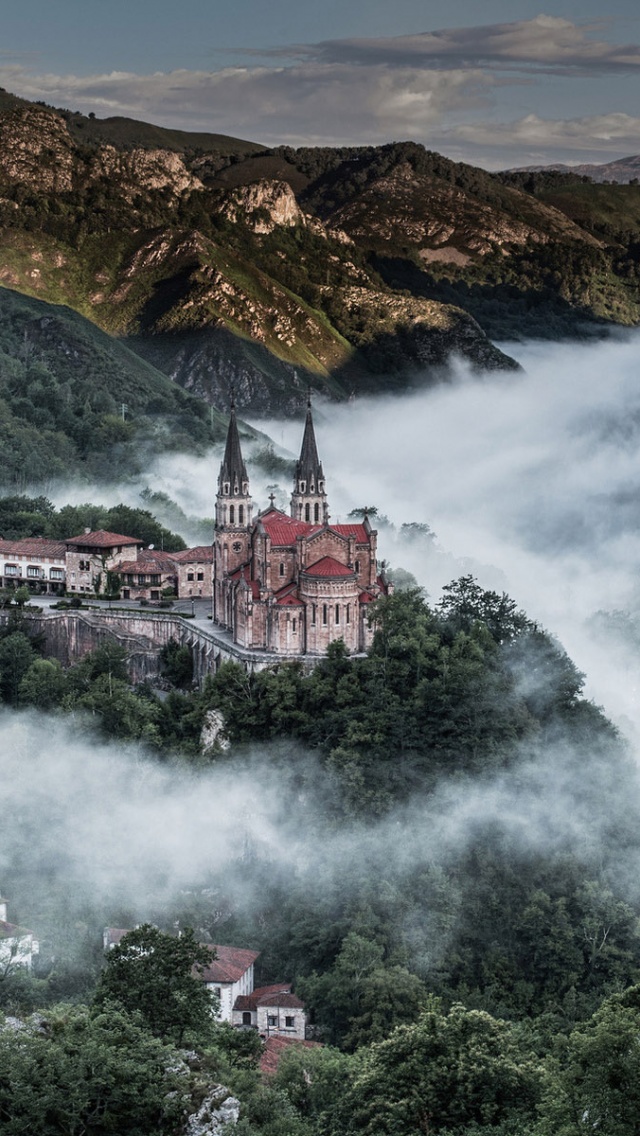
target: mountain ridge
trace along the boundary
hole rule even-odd
[[[122,119],[100,120],[0,95],[0,283],[50,302],[67,304],[112,335],[121,337],[178,383],[220,406],[234,385],[255,412],[291,412],[306,385],[333,399],[442,379],[454,354],[466,359],[473,370],[515,367],[490,341],[522,334],[580,334],[586,323],[597,329],[640,321],[634,241],[600,229],[560,197],[552,199],[522,180],[536,175],[495,175],[445,158],[411,142],[347,148],[268,148],[219,135],[191,135]],[[620,231],[633,212],[623,201]],[[161,137],[172,146],[153,145]],[[136,130],[146,144],[135,144]]]

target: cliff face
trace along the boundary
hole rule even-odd
[[[609,317],[615,311],[623,323],[640,317],[640,305],[622,279],[606,271],[605,241],[561,210],[472,167],[457,166],[412,144],[346,151],[267,151],[240,141],[186,135],[119,119],[100,121],[0,97],[0,281],[50,302],[66,303],[105,330],[123,338],[177,382],[217,404],[234,384],[262,412],[285,410],[309,383],[332,398],[393,385],[438,377],[453,353],[479,368],[513,366],[489,341],[481,325],[499,319],[515,298],[526,313],[536,308],[538,291],[567,318]],[[562,270],[568,256],[576,282]]]

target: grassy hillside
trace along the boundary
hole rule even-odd
[[[58,477],[88,475],[95,477],[134,474],[143,468],[150,454],[175,449],[195,450],[224,437],[226,419],[177,386],[159,371],[76,313],[0,288],[0,415],[3,437],[2,488],[23,488],[31,484],[41,484]]]

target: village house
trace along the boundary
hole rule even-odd
[[[0,979],[15,967],[23,967],[30,970],[33,963],[33,959],[39,952],[39,944],[31,931],[7,921],[7,901],[0,897]]]
[[[117,565],[122,561],[136,561],[140,550],[144,548],[144,543],[134,538],[101,530],[93,532],[87,530],[84,534],[66,540],[66,586],[68,592],[75,592],[96,594],[107,590],[108,575],[117,571]]]
[[[211,599],[213,594],[213,545],[205,545],[170,554],[177,567],[178,582],[177,587],[177,593],[180,598],[198,597]]]
[[[42,594],[61,592],[65,587],[66,563],[66,543],[42,538],[24,538],[16,541],[0,540],[0,587],[15,589],[25,585],[32,591]]]
[[[238,995],[233,1006],[232,1019],[233,1026],[256,1029],[262,1037],[279,1035],[300,1040],[305,1040],[306,1026],[306,1016],[303,1002],[292,991],[291,983],[283,983],[254,989],[250,995]]]
[[[178,569],[173,554],[167,554],[149,549],[142,549],[136,559],[119,561],[114,570],[120,579],[122,599],[144,600],[159,601],[164,591],[178,595]]]
[[[231,946],[207,944],[215,953],[215,957],[199,975],[207,988],[219,1000],[219,1008],[216,1014],[217,1019],[239,1028],[253,1028],[263,1037],[280,1036],[300,1040],[305,1040],[306,1016],[303,1003],[292,991],[292,983],[284,982],[254,989],[254,966],[260,952]],[[113,949],[127,933],[127,929],[104,927],[103,942],[105,951]]]
[[[235,643],[250,650],[264,650],[287,657],[325,655],[331,643],[341,639],[350,653],[363,652],[370,645],[373,633],[367,617],[369,605],[380,596],[390,593],[391,587],[379,572],[376,558],[377,534],[366,517],[359,523],[331,524],[323,468],[318,455],[310,403],[308,405],[301,451],[296,467],[289,515],[275,508],[273,502],[254,519],[247,469],[242,455],[234,407],[232,406],[224,457],[220,468],[215,514],[213,590],[213,622],[230,631]]]
[[[207,987],[219,1000],[220,1004],[217,1016],[219,1020],[231,1023],[233,1007],[237,998],[242,995],[248,995],[253,991],[254,979],[254,965],[259,953],[251,950],[226,946],[216,945],[211,948],[215,950],[216,956],[202,974],[202,979]]]

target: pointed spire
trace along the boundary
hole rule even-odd
[[[318,524],[323,523],[328,514],[323,467],[319,458],[314,430],[311,406],[311,392],[308,390],[306,420],[300,456],[296,464],[294,486],[291,501],[291,516],[297,520]]]
[[[298,483],[302,480],[308,485],[312,483],[317,484],[324,481],[324,476],[321,463],[319,459],[312,417],[310,390],[307,397],[307,409],[305,426],[300,456],[296,466],[295,478]]]
[[[226,442],[225,452],[219,475],[219,484],[229,483],[232,493],[234,485],[238,485],[241,492],[243,484],[248,484],[247,470],[242,455],[235,411],[235,397],[232,391],[229,425]]]

